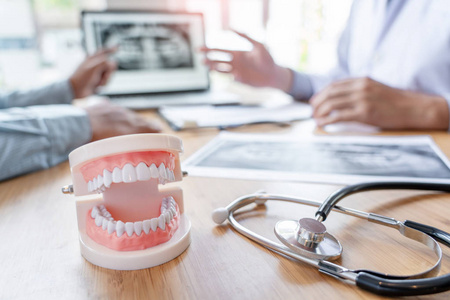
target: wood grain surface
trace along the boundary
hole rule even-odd
[[[91,264],[80,255],[74,196],[61,194],[61,187],[71,182],[68,162],[49,169],[26,175],[0,183],[0,299],[327,299],[382,299],[350,284],[320,273],[313,267],[289,259],[267,250],[239,235],[227,225],[215,226],[210,214],[215,208],[224,206],[236,198],[262,189],[271,193],[287,194],[321,201],[340,186],[319,184],[187,177],[179,184],[184,190],[186,213],[192,223],[191,244],[179,257],[165,264],[148,269],[133,271],[120,271],[105,269]],[[387,273],[407,274],[420,272],[434,263],[434,256],[424,247],[403,237],[394,230],[343,215],[332,214],[326,223],[329,232],[339,239],[344,248],[343,255],[337,262],[349,268],[368,268]],[[343,201],[341,205],[361,210],[381,214],[401,220],[410,219],[450,231],[450,195],[441,192],[399,191],[377,191],[354,195]],[[303,208],[292,204],[268,203],[266,207],[240,215],[239,220],[248,227],[275,240],[272,227],[280,219],[296,219],[302,216],[313,216],[314,208]],[[185,159],[213,138],[220,131],[213,129],[173,132],[164,124],[166,132],[182,137],[185,151],[181,159]],[[287,127],[268,125],[248,126],[232,130],[238,132],[263,132],[280,133],[293,132],[301,135],[326,134],[315,129],[313,121],[302,121]],[[446,155],[450,156],[450,136],[444,132],[391,132],[382,134],[431,134]],[[450,273],[450,251],[444,248],[444,259],[440,274]],[[426,299],[449,299],[450,292],[421,298]],[[146,117],[157,118],[154,112],[145,112]]]

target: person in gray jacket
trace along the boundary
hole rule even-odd
[[[106,49],[86,58],[79,66],[69,79],[41,88],[22,92],[0,93],[0,181],[34,171],[51,167],[66,160],[70,151],[88,142],[114,136],[135,133],[149,133],[161,131],[159,124],[145,119],[131,111],[112,104],[106,100],[91,106],[87,106],[82,108],[71,105],[72,100],[86,97],[93,94],[98,87],[106,84],[110,76],[116,68],[115,63],[109,60],[109,54],[115,49]]]

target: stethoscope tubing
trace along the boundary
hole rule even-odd
[[[364,182],[351,185],[341,188],[330,195],[319,207],[315,214],[316,217],[321,217],[324,222],[327,217],[336,204],[346,197],[356,193],[367,191],[380,190],[400,189],[415,190],[424,190],[437,191],[450,192],[450,184],[434,183],[412,182]]]

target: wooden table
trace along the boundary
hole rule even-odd
[[[87,262],[80,254],[74,196],[61,194],[61,187],[71,182],[68,162],[55,167],[0,183],[0,299],[323,299],[376,299],[381,298],[356,287],[320,273],[314,267],[292,261],[263,248],[236,233],[227,226],[216,226],[211,219],[211,213],[215,208],[224,206],[237,197],[263,189],[271,193],[289,194],[322,201],[339,186],[319,184],[186,177],[180,184],[184,191],[186,212],[192,223],[191,244],[185,252],[174,260],[154,268],[135,271],[118,271],[101,268]],[[339,239],[344,247],[343,255],[337,262],[349,268],[368,268],[388,273],[403,274],[417,273],[429,267],[434,257],[423,247],[402,237],[396,232],[362,220],[335,214],[327,220],[328,230]],[[400,220],[411,219],[450,231],[450,195],[415,191],[378,191],[350,196],[341,205],[389,216]],[[241,220],[247,226],[274,239],[273,226],[278,219],[295,219],[302,215],[312,216],[314,208],[299,209],[296,205],[269,203],[266,209],[250,213],[253,218]],[[185,150],[184,160],[219,133],[214,128],[173,133],[166,125],[166,131],[183,138]],[[233,130],[241,132],[295,132],[306,135],[318,133],[312,121],[303,121],[288,127],[269,125],[249,126]],[[430,132],[447,157],[450,155],[450,136],[443,132]],[[441,274],[450,272],[450,251],[445,249]],[[450,292],[430,297],[445,299],[450,298]],[[415,134],[419,132],[392,132],[388,134]]]

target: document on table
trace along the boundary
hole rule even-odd
[[[191,176],[220,177],[259,180],[318,182],[340,184],[348,184],[371,181],[391,181],[430,182],[450,183],[450,164],[448,160],[431,138],[426,136],[318,136],[309,138],[290,135],[280,136],[258,134],[244,134],[223,132],[184,162],[183,167]]]
[[[248,124],[267,123],[283,123],[310,118],[312,114],[311,108],[308,104],[296,102],[291,104],[272,107],[256,106],[189,106],[175,107],[169,106],[160,108],[159,114],[166,119],[173,129],[178,130],[205,127],[215,127],[224,128],[235,127]]]

